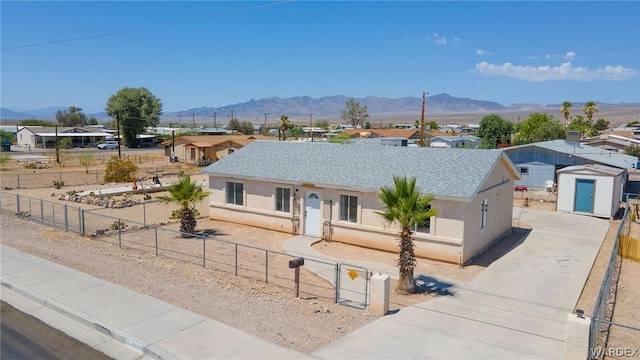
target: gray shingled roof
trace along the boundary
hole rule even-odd
[[[582,144],[567,143],[565,139],[559,139],[510,147],[504,149],[507,153],[529,147],[536,147],[569,155],[595,162],[619,168],[626,169],[634,168],[638,161],[637,157]]]
[[[239,178],[260,179],[270,181],[295,184],[312,183],[320,187],[345,188],[376,192],[383,186],[393,186],[393,175],[416,177],[417,185],[422,192],[433,194],[438,198],[456,198],[471,199],[480,188],[486,177],[502,157],[511,163],[501,150],[444,149],[411,147],[364,146],[341,144],[298,142],[256,141],[203,169],[203,173]]]

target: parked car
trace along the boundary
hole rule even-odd
[[[114,149],[118,149],[118,145],[117,141],[107,141],[103,143],[97,145],[97,148],[101,150]]]

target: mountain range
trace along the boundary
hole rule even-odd
[[[201,107],[178,111],[166,112],[161,116],[162,120],[178,119],[186,121],[192,118],[210,120],[216,118],[229,119],[232,110],[236,119],[261,119],[267,116],[271,119],[278,119],[282,115],[286,115],[290,118],[307,118],[312,114],[314,118],[338,118],[346,102],[350,98],[343,95],[316,98],[304,96],[285,98],[271,97],[218,107]],[[425,106],[427,114],[490,113],[496,113],[518,111],[552,111],[557,112],[561,104],[529,104],[521,103],[505,106],[496,102],[456,97],[444,93],[427,97]],[[422,98],[414,97],[391,98],[368,96],[364,98],[352,98],[357,102],[366,107],[370,116],[401,116],[411,115],[419,117],[421,113],[422,103]],[[59,110],[64,110],[68,107],[52,106],[46,108],[20,112],[0,107],[0,120],[18,120],[35,118],[45,120],[55,119],[55,113]],[[628,104],[611,104],[595,101],[600,109],[619,107],[633,107],[640,106],[638,103]],[[94,117],[101,121],[110,120],[104,111],[99,113],[87,113],[87,117]],[[583,103],[573,103],[574,110],[582,109]]]

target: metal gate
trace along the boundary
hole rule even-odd
[[[364,309],[368,306],[369,301],[368,300],[369,293],[368,292],[369,274],[367,269],[362,267],[343,263],[337,264],[336,283],[336,303],[357,308]]]

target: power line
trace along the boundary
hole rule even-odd
[[[66,42],[76,41],[124,34],[138,32],[160,28],[207,20],[214,18],[226,16],[255,10],[270,7],[276,6],[295,1],[296,0],[285,0],[279,2],[251,7],[218,14],[184,20],[180,21],[161,24],[151,26],[119,31],[93,35],[42,42],[1,48],[0,51],[20,49],[23,48],[54,44]]]

